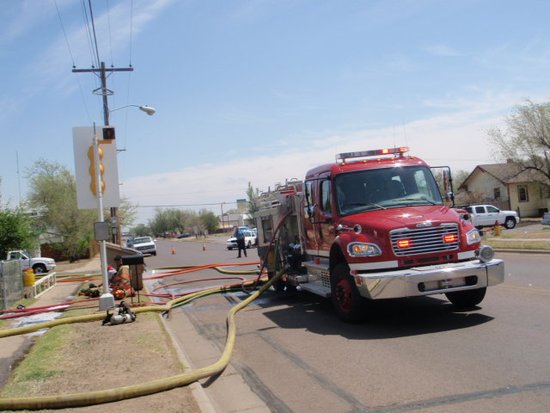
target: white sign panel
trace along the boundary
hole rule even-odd
[[[75,173],[77,188],[77,203],[79,209],[96,209],[98,206],[98,201],[92,190],[91,184],[97,179],[91,174],[90,170],[94,157],[91,161],[87,153],[93,145],[94,127],[73,127],[73,145],[75,165]],[[103,206],[106,208],[115,207],[119,207],[120,203],[119,184],[117,161],[116,141],[112,139],[111,143],[99,144],[103,151],[103,157],[101,161],[104,167],[103,181],[105,182],[105,188],[103,194]],[[95,128],[98,139],[101,141],[103,134],[103,127],[100,126]]]

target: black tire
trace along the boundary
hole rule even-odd
[[[360,295],[353,279],[350,274],[349,267],[344,263],[340,263],[335,266],[331,275],[331,300],[339,318],[344,321],[352,323],[362,321],[365,317],[365,299]]]
[[[234,248],[231,247],[227,247],[228,250],[232,250]]]
[[[486,293],[486,288],[479,288],[479,289],[460,291],[447,293],[445,294],[449,301],[457,307],[465,309],[471,308],[477,306],[483,300]]]
[[[251,245],[251,241],[248,241],[246,248],[250,249],[252,244]]]
[[[43,264],[35,264],[32,269],[35,274],[43,274],[47,273],[47,269],[45,265]]]
[[[515,228],[516,224],[516,220],[512,217],[507,217],[504,224],[505,228],[510,229],[511,229]]]

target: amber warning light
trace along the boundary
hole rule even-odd
[[[405,248],[410,248],[412,245],[412,241],[408,239],[401,239],[403,240],[398,240],[397,244],[398,248],[402,249]]]
[[[446,243],[454,243],[458,241],[458,236],[455,234],[447,234],[443,236],[443,241]]]

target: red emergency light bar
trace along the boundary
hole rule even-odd
[[[410,150],[408,147],[395,147],[393,148],[388,148],[373,150],[361,151],[341,153],[336,156],[336,161],[344,161],[351,158],[359,158],[372,157],[394,155],[402,155]]]

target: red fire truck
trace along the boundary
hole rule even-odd
[[[323,165],[308,171],[304,181],[292,180],[260,195],[255,202],[258,233],[258,251],[263,264],[271,276],[284,268],[284,274],[275,285],[276,290],[299,288],[331,299],[340,318],[346,321],[356,321],[363,318],[369,300],[443,294],[456,306],[466,308],[475,306],[483,300],[487,287],[504,281],[504,262],[495,258],[491,246],[481,246],[480,234],[466,214],[453,208],[452,185],[449,168],[445,167],[444,175],[451,188],[448,195],[442,196],[431,168],[421,159],[407,154],[408,147],[395,148],[338,154],[336,163]]]

